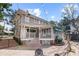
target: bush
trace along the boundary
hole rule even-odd
[[[56,44],[61,44],[63,39],[59,36],[56,36],[55,41]]]

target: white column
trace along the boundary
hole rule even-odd
[[[29,40],[30,38],[30,26],[29,28]]]
[[[49,35],[48,28],[47,29],[47,36]],[[49,37],[47,37],[47,38],[48,38]]]
[[[27,35],[28,35],[27,31],[27,27],[25,30],[26,30],[26,40],[28,38]]]
[[[39,28],[39,41],[40,39],[40,26]]]
[[[53,28],[51,26],[51,38],[53,45],[55,42],[54,33],[53,32]]]
[[[51,39],[54,40],[54,34],[52,26],[51,29]]]

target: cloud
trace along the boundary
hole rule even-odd
[[[40,17],[41,13],[41,10],[38,8],[34,8],[36,9],[27,9],[29,12],[30,13],[36,16]]]
[[[35,9],[34,10],[34,15],[39,16],[40,16],[41,12],[39,8]]]
[[[62,19],[59,17],[55,16],[51,16],[49,21],[54,21],[58,22]]]
[[[50,21],[55,21],[55,16],[51,16],[49,20]]]
[[[54,19],[55,17],[56,16],[51,16],[51,19]]]
[[[29,13],[33,14],[33,9],[26,9],[30,12]]]

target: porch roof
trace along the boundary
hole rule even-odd
[[[20,24],[20,26],[29,27],[35,27],[40,28],[38,27],[43,28],[51,28],[51,26],[49,25],[37,24]]]

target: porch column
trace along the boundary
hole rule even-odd
[[[51,29],[51,41],[52,39],[54,44],[55,37],[54,39],[54,34],[52,26]]]
[[[30,26],[29,28],[29,40],[30,38]]]
[[[40,38],[40,26],[39,28],[39,40]]]
[[[53,32],[53,28],[51,26],[51,39],[54,40]]]

